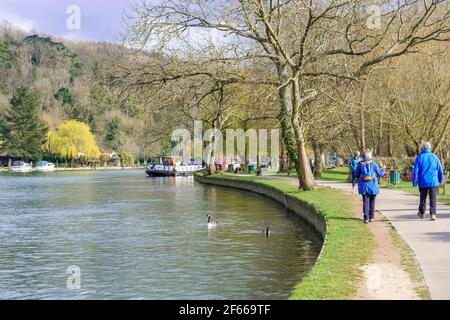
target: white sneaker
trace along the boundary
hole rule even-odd
[[[431,220],[434,221],[438,220],[437,219],[436,214],[432,214],[431,216]]]

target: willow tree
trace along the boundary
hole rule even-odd
[[[408,0],[402,1],[380,0],[374,14],[368,16],[367,11],[373,7],[373,1],[361,0],[332,0],[326,1],[302,0],[164,0],[156,4],[152,1],[143,0],[134,6],[128,36],[129,44],[136,46],[159,48],[170,50],[177,44],[172,40],[187,34],[191,37],[201,36],[203,32],[212,32],[218,40],[194,51],[199,59],[211,61],[224,70],[221,81],[252,82],[246,73],[227,72],[231,64],[246,65],[257,62],[268,67],[264,70],[270,72],[269,78],[277,87],[281,113],[283,121],[289,120],[289,126],[284,126],[285,138],[293,132],[294,139],[285,139],[291,159],[298,161],[297,170],[300,188],[307,190],[314,188],[315,182],[307,159],[305,130],[304,105],[312,98],[304,85],[305,80],[323,77],[348,78],[358,80],[379,64],[413,51],[425,41],[449,41],[449,3],[445,0]],[[200,69],[191,69],[190,75],[204,72]],[[291,147],[291,140],[295,141],[296,155]],[[209,57],[204,53],[206,52],[221,52]],[[187,76],[180,73],[178,77]]]
[[[70,120],[63,123],[55,130],[48,133],[47,143],[46,143],[45,147],[48,153],[58,156],[64,159],[69,159],[72,161],[81,157],[85,159],[92,159],[100,157],[100,151],[95,141],[95,137],[87,124],[74,120]]]

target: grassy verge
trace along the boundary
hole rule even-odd
[[[348,299],[356,294],[358,282],[361,278],[362,274],[359,268],[369,261],[374,249],[373,236],[369,230],[355,215],[347,194],[343,191],[325,188],[307,192],[299,192],[296,187],[287,183],[273,180],[254,177],[242,177],[223,174],[218,174],[209,179],[231,179],[268,185],[316,206],[325,217],[327,222],[328,230],[327,238],[320,261],[316,264],[305,278],[296,286],[291,295],[291,299],[305,299],[312,300],[337,299],[341,300]]]
[[[323,180],[328,181],[332,181],[347,182],[349,178],[349,169],[346,167],[336,167],[338,168],[326,169],[324,170],[320,179]]]

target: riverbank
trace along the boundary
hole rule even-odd
[[[357,296],[360,282],[364,279],[360,267],[368,264],[375,250],[375,245],[371,231],[355,217],[355,209],[349,200],[347,192],[325,188],[321,188],[308,192],[299,192],[295,186],[282,181],[258,178],[253,176],[237,176],[221,174],[210,177],[201,178],[202,182],[214,184],[218,181],[223,181],[222,185],[227,185],[226,181],[233,182],[233,181],[242,182],[254,187],[252,191],[257,191],[259,186],[271,190],[276,190],[288,199],[294,199],[298,204],[298,208],[311,208],[310,216],[318,214],[320,218],[312,218],[316,221],[323,219],[326,223],[326,234],[320,258],[308,274],[294,289],[291,295],[291,299],[321,300],[336,299],[342,300],[349,299]],[[284,200],[274,198],[278,203]],[[230,183],[230,187],[239,187]]]
[[[381,213],[377,215],[375,222],[368,225],[362,224],[360,214],[362,210],[359,197],[346,190],[337,190],[333,184],[327,185],[327,182],[319,182],[322,188],[309,192],[297,192],[297,180],[293,177],[268,176],[264,177],[244,176],[236,176],[224,174],[203,179],[231,181],[244,181],[248,184],[269,186],[279,190],[301,202],[306,202],[316,207],[318,213],[326,219],[327,232],[320,259],[307,276],[296,287],[290,298],[295,299],[375,299],[400,300],[430,299],[430,294],[415,256],[407,243],[398,233],[390,221]]]

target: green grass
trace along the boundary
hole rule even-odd
[[[322,176],[320,180],[330,181],[347,182],[349,179],[349,169],[346,167],[337,167],[335,168],[329,169],[325,169],[322,174]]]
[[[209,178],[214,179],[230,179],[263,184],[276,188],[286,193],[294,196],[315,206],[326,218],[328,229],[327,237],[320,260],[303,280],[295,286],[290,299],[324,300],[335,299],[341,300],[348,299],[357,294],[357,286],[362,274],[359,268],[369,261],[374,251],[373,235],[360,219],[356,218],[348,194],[343,191],[325,188],[318,189],[306,192],[299,192],[295,186],[287,183],[254,177],[243,177],[221,174]]]
[[[346,182],[349,178],[349,169],[346,167],[335,167],[337,168],[327,169],[323,170],[322,176],[319,180],[330,181]],[[289,172],[280,172],[275,175],[279,176],[287,176],[296,177],[296,173],[294,170]]]

